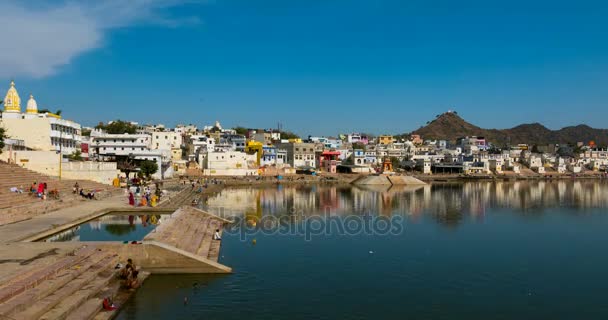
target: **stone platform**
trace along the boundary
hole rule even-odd
[[[354,181],[353,180],[352,184],[357,185],[388,185],[386,186],[395,185],[403,186],[412,185],[425,185],[426,183],[414,177],[410,176],[406,176],[392,175],[393,176],[385,175],[369,175],[367,176],[362,176]]]
[[[124,199],[115,198],[91,202],[0,227],[0,319],[112,319],[118,311],[102,311],[102,302],[104,297],[112,297],[120,306],[132,295],[134,291],[122,288],[115,267],[118,262],[125,264],[130,257],[140,269],[140,283],[151,273],[230,273],[231,269],[217,262],[221,243],[212,239],[213,232],[229,221],[188,206],[179,208],[140,244],[125,244],[121,242],[31,242],[114,210],[122,211],[129,210],[135,214],[153,211],[167,211],[167,209],[125,208]]]

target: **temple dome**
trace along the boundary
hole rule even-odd
[[[18,93],[15,87],[15,85],[14,81],[11,81],[9,90],[8,90],[6,95],[4,99],[4,112],[11,113],[19,113],[21,112],[20,105],[20,98]]]
[[[38,113],[38,109],[36,100],[34,99],[33,95],[30,94],[30,97],[27,103],[26,112],[26,113],[31,114],[36,114]]]

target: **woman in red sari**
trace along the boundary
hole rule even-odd
[[[135,205],[135,201],[133,193],[130,190],[129,195],[129,205],[133,206]]]

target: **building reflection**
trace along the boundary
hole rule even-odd
[[[225,189],[218,195],[209,199],[201,208],[216,214],[228,217],[240,217],[244,216],[260,218],[265,215],[283,216],[287,215],[300,216],[319,215],[337,216],[350,215],[380,215],[389,217],[395,215],[404,215],[413,220],[421,219],[426,216],[433,217],[438,223],[448,226],[458,225],[465,218],[480,221],[484,221],[487,210],[491,208],[507,208],[523,215],[535,215],[542,214],[553,208],[608,208],[608,182],[593,180],[557,181],[474,182],[458,183],[448,183],[411,187],[396,187],[381,186],[367,187],[341,186],[277,186],[262,188],[243,188]]]
[[[58,242],[81,241],[84,233],[85,238],[90,238],[92,234],[96,233],[101,234],[107,234],[109,237],[114,236],[118,237],[128,235],[134,233],[138,228],[145,229],[152,229],[163,222],[166,219],[170,218],[171,214],[141,215],[137,215],[119,214],[115,213],[105,215],[91,220],[82,224],[55,234],[43,240],[45,242]]]

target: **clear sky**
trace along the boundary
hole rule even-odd
[[[178,123],[210,124],[219,119],[224,126],[276,127],[277,123],[302,135],[332,135],[341,132],[401,133],[411,131],[448,109],[454,109],[467,120],[483,127],[507,128],[521,123],[540,122],[553,129],[581,123],[608,128],[608,1],[527,1],[351,0],[237,0],[191,1],[120,0],[69,2],[55,1],[5,1],[1,3],[0,77],[3,93],[13,77],[24,102],[31,91],[41,108],[62,109],[66,117],[88,125],[119,118],[126,120],[174,125]]]

